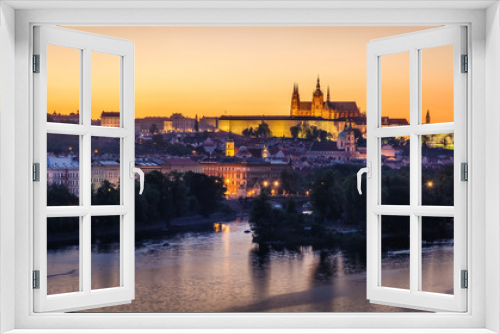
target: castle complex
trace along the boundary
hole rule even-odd
[[[320,86],[320,80],[318,76],[315,90],[314,90],[311,101],[301,101],[300,97],[298,84],[294,84],[291,102],[290,116],[295,117],[311,117],[327,119],[340,119],[338,118],[349,119],[356,118],[361,116],[358,108],[355,102],[336,102],[330,101],[330,91],[328,86],[327,91],[326,102]]]

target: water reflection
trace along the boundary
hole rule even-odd
[[[95,312],[390,312],[411,310],[371,304],[366,298],[366,268],[364,247],[325,251],[315,250],[311,247],[299,247],[293,251],[272,246],[260,246],[252,243],[252,235],[243,232],[249,228],[247,221],[238,220],[201,231],[181,232],[171,235],[165,234],[136,240],[136,299],[130,304],[91,310]],[[426,265],[433,265],[429,273],[434,276],[453,267],[448,261],[451,257],[445,255],[451,247],[434,243],[426,252]],[[60,277],[49,277],[50,282],[57,281]]]

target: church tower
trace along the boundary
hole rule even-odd
[[[426,124],[430,124],[431,123],[430,110],[427,110],[426,117]]]
[[[234,150],[235,152],[234,145],[234,140],[232,138],[228,138],[226,142],[226,157],[234,157]]]
[[[316,89],[313,94],[311,108],[311,112],[310,116],[315,117],[321,117],[322,115],[323,106],[324,102],[324,97],[322,92],[320,88],[320,82],[319,75],[317,79]]]
[[[298,84],[294,84],[292,97],[291,104],[290,116],[299,116],[300,97],[298,88]]]

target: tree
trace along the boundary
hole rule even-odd
[[[58,185],[54,183],[48,185],[47,190],[47,206],[70,206],[79,205],[79,198],[75,195],[71,193],[68,188],[64,185]]]
[[[319,129],[316,127],[317,126],[307,127],[305,135],[306,139],[310,140],[314,140],[318,139],[320,132],[319,134]]]
[[[319,130],[319,139],[323,142],[327,141],[328,137],[328,133],[327,132],[323,130]]]
[[[204,174],[189,172],[184,175],[184,180],[188,190],[189,196],[193,197],[198,208],[199,213],[206,217],[217,210],[221,201],[224,199],[224,195],[227,190],[222,179]]]
[[[254,200],[249,220],[251,228],[253,232],[258,238],[265,239],[270,239],[274,237],[275,233],[275,225],[273,221],[272,213],[273,209],[272,208],[268,201],[268,196],[264,191]]]
[[[290,130],[292,138],[297,139],[299,135],[300,131],[300,125],[296,125],[298,126],[294,126],[290,127]]]
[[[315,176],[312,186],[312,190],[310,196],[311,203],[314,208],[314,212],[321,221],[332,221],[341,218],[342,208],[342,194],[343,190],[341,186],[341,178],[337,169],[326,169],[318,172]]]
[[[120,205],[120,189],[114,185],[109,182],[108,180],[104,180],[101,184],[96,190],[92,192],[91,205]]]
[[[242,132],[243,136],[248,137],[253,137],[254,135],[254,131],[252,127],[251,127],[244,129]]]
[[[160,134],[154,134],[152,139],[153,145],[155,145],[159,147],[163,146],[165,143],[162,135]]]
[[[291,169],[283,169],[280,174],[281,186],[284,191],[289,194],[297,194],[301,189],[301,183],[302,179],[300,175],[298,173]]]
[[[154,135],[158,133],[158,128],[156,124],[154,124],[156,123],[152,124],[149,130],[150,133]]]
[[[267,138],[272,136],[272,133],[270,129],[268,124],[264,122],[263,122],[261,123],[260,123],[256,131],[256,136],[261,137]]]
[[[355,138],[355,140],[357,140],[361,138],[362,138],[362,134],[361,130],[357,129],[359,128],[354,128],[351,130],[353,130]]]

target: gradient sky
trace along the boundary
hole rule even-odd
[[[136,117],[155,116],[168,116],[176,112],[189,116],[216,116],[224,114],[289,115],[293,84],[298,82],[301,101],[310,101],[319,74],[323,91],[330,85],[331,101],[356,101],[361,111],[366,111],[366,45],[371,40],[425,29],[429,27],[71,27],[83,31],[131,40],[135,45],[135,65]],[[453,99],[453,68],[449,61],[451,47],[440,47],[431,57],[424,54],[422,62],[423,70],[423,110],[431,109],[432,122],[452,121]],[[49,51],[48,74],[48,112],[69,113],[78,109],[78,52],[54,50],[65,48],[52,47]],[[399,60],[382,61],[382,112],[394,118],[402,117],[407,118],[409,98],[408,60],[398,54]],[[102,110],[110,111],[119,109],[118,92],[119,88],[118,75],[119,63],[117,57],[92,55],[92,119],[98,118]]]

